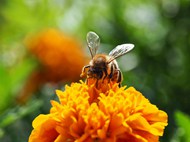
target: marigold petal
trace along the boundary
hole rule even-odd
[[[54,142],[63,142],[68,141],[68,137],[62,136],[64,135],[59,135],[55,140]]]
[[[146,119],[141,116],[141,114],[137,113],[138,114],[134,114],[128,117],[127,122],[129,126],[130,124],[130,127],[136,130],[136,129],[139,130],[149,131],[151,128],[149,124]]]
[[[46,122],[50,119],[50,115],[46,115],[40,114],[40,115],[36,117],[32,123],[33,128],[35,128],[41,125]]]
[[[40,115],[33,121],[33,125],[34,129],[31,134],[29,138],[29,142],[34,142],[38,141],[43,142],[51,142],[55,140],[58,135],[57,131],[55,130],[56,124],[56,123],[53,119],[52,120],[50,115]]]

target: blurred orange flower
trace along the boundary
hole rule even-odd
[[[37,69],[33,71],[29,77],[20,95],[18,101],[23,102],[30,96],[32,92],[36,91],[41,85],[47,82],[52,82],[56,83],[63,82],[70,82],[78,80],[81,72],[81,68],[85,65],[87,60],[83,51],[82,48],[81,44],[76,38],[70,37],[59,31],[54,29],[48,29],[43,32],[39,33],[39,34],[32,37],[28,37],[26,41],[26,45],[29,50],[37,59],[40,64]]]
[[[66,86],[64,91],[57,90],[56,92],[59,98],[60,103],[55,101],[51,101],[52,107],[49,114],[45,115],[41,114],[33,121],[33,126],[34,128],[29,138],[29,142],[34,142],[38,141],[43,142],[63,142],[67,141],[72,142],[131,142],[155,142],[159,141],[159,136],[162,136],[165,126],[167,126],[167,114],[163,111],[159,110],[156,106],[150,103],[141,93],[137,91],[132,87],[128,88],[124,87],[119,88],[118,84],[110,82],[104,85],[104,89],[103,90],[95,88],[94,84],[88,85],[82,82],[80,83],[72,83],[71,86]]]
[[[43,68],[45,78],[49,81],[69,81],[78,80],[81,72],[81,68],[83,67],[86,62],[84,55],[84,52],[82,52],[82,47],[80,42],[75,38],[70,37],[61,32],[54,29],[49,29],[32,38],[32,37],[28,38],[26,42],[28,48],[31,52],[34,56],[35,55],[41,64]]]

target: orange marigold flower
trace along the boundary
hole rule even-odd
[[[43,142],[63,142],[67,141],[72,142],[122,142],[155,142],[159,140],[159,136],[162,136],[165,126],[167,126],[167,114],[163,111],[159,110],[156,106],[152,104],[139,92],[132,87],[128,88],[124,87],[119,88],[117,83],[113,83],[111,82],[105,85],[103,90],[96,88],[94,84],[90,85],[86,85],[86,84],[82,82],[80,83],[72,83],[71,86],[66,86],[64,91],[57,90],[56,92],[61,103],[55,101],[51,101],[52,107],[49,114],[45,115],[39,115],[33,122],[33,126],[34,128],[29,138],[29,142],[34,142],[38,141]]]

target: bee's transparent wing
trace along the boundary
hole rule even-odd
[[[87,40],[87,44],[91,54],[92,58],[95,56],[97,51],[100,44],[100,39],[98,35],[94,32],[91,32],[91,31],[87,33],[87,38],[86,36]]]
[[[121,44],[123,45],[119,45],[114,48],[109,54],[109,56],[111,56],[110,60],[107,62],[109,63],[115,59],[127,53],[133,49],[134,48],[134,44]]]

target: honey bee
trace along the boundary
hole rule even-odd
[[[122,73],[119,68],[117,61],[115,59],[127,53],[133,49],[135,45],[131,44],[124,44],[116,46],[108,55],[104,54],[97,54],[97,51],[99,47],[100,43],[100,39],[98,35],[94,32],[88,32],[87,35],[86,40],[87,38],[87,43],[92,59],[89,63],[89,65],[84,66],[82,70],[81,77],[87,77],[86,81],[88,85],[88,80],[91,79],[96,79],[96,85],[97,85],[99,81],[104,82],[104,80],[108,80],[108,82],[112,81],[118,83],[118,84],[120,88],[121,84],[123,78]]]

